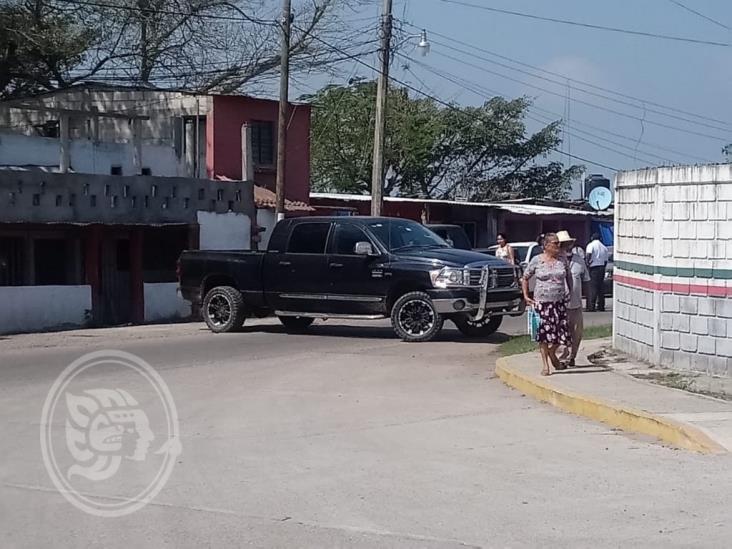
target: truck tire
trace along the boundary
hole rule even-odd
[[[243,325],[245,318],[245,312],[243,299],[240,292],[235,288],[228,286],[218,286],[211,289],[205,296],[201,310],[201,313],[206,324],[211,331],[215,333],[225,333],[239,330]]]
[[[466,316],[453,318],[453,321],[460,332],[464,335],[471,338],[481,338],[490,336],[497,331],[501,324],[504,316],[497,316],[487,317],[477,322],[472,321]]]
[[[279,319],[282,324],[287,332],[296,333],[305,331],[309,327],[313,324],[314,320],[313,318],[294,316],[280,316]]]
[[[423,292],[415,291],[401,296],[394,304],[391,314],[391,320],[394,331],[404,342],[424,342],[429,341],[436,337],[442,329],[444,320],[436,310],[429,295]]]

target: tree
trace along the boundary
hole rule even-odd
[[[494,200],[512,197],[560,198],[565,196],[572,178],[580,173],[580,167],[574,166],[565,170],[559,162],[540,163],[560,143],[559,122],[554,123],[527,137],[524,116],[531,103],[525,97],[511,100],[495,97],[479,107],[442,106],[430,99],[411,98],[405,89],[392,87],[389,91],[385,159],[387,170],[384,193],[405,196],[449,199],[460,197],[475,200]],[[315,189],[344,192],[368,193],[370,188],[375,90],[374,82],[357,82],[348,86],[328,86],[309,98],[314,104],[312,127],[312,165],[313,181]]]
[[[103,2],[88,0],[11,0],[3,10],[18,11],[22,16],[2,20],[3,37],[11,37],[13,46],[2,48],[9,52],[17,49],[21,40],[31,39],[36,48],[43,52],[52,51],[59,60],[48,75],[35,72],[33,60],[17,64],[2,73],[30,85],[19,87],[6,83],[0,90],[6,98],[21,96],[30,92],[63,88],[81,80],[90,80],[133,83],[160,88],[183,88],[195,91],[237,92],[277,75],[280,63],[279,0],[107,0]],[[295,20],[293,24],[290,55],[292,74],[329,70],[340,60],[361,53],[368,44],[378,40],[375,33],[366,40],[356,39],[353,34],[344,32],[348,13],[365,0],[303,0],[295,3]]]
[[[85,53],[92,45],[98,37],[94,30],[82,25],[76,20],[43,0],[28,0],[23,2],[3,3],[0,8],[0,100],[26,96],[50,89],[57,85],[72,80],[66,75],[84,60]]]

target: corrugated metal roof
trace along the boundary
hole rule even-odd
[[[484,202],[470,202],[445,200],[392,197],[385,197],[385,202],[437,204],[492,208],[522,215],[571,215],[607,217],[612,216],[612,211],[599,212],[547,206],[523,204],[515,204]],[[337,193],[310,193],[311,199],[323,199],[347,201],[371,202],[371,195],[356,195]]]

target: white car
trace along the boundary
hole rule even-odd
[[[527,266],[530,260],[534,257],[542,253],[543,248],[534,241],[528,242],[513,242],[508,244],[513,248],[515,258],[523,271]],[[494,255],[499,245],[495,245],[488,248],[486,253]],[[533,292],[535,281],[533,278],[529,282],[529,291]]]
[[[535,242],[513,242],[509,244],[514,251],[515,258],[522,269],[526,267],[531,259],[542,252],[542,248]],[[487,248],[487,253],[494,255],[499,245],[495,245]]]

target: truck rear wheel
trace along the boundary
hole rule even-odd
[[[395,301],[391,314],[391,320],[394,331],[404,342],[428,342],[438,335],[442,328],[444,320],[436,310],[429,295],[423,292],[416,291],[405,294]]]
[[[479,321],[473,321],[465,316],[453,318],[453,321],[460,332],[467,337],[475,338],[488,337],[497,331],[501,324],[504,316],[495,316],[487,317]]]
[[[240,292],[235,288],[228,286],[217,286],[208,291],[204,299],[201,312],[204,320],[209,329],[215,333],[224,333],[239,330],[243,325],[245,318],[245,312],[243,300]]]
[[[304,332],[307,328],[313,324],[314,320],[315,319],[307,317],[291,316],[280,316],[279,319],[282,324],[288,332]]]

